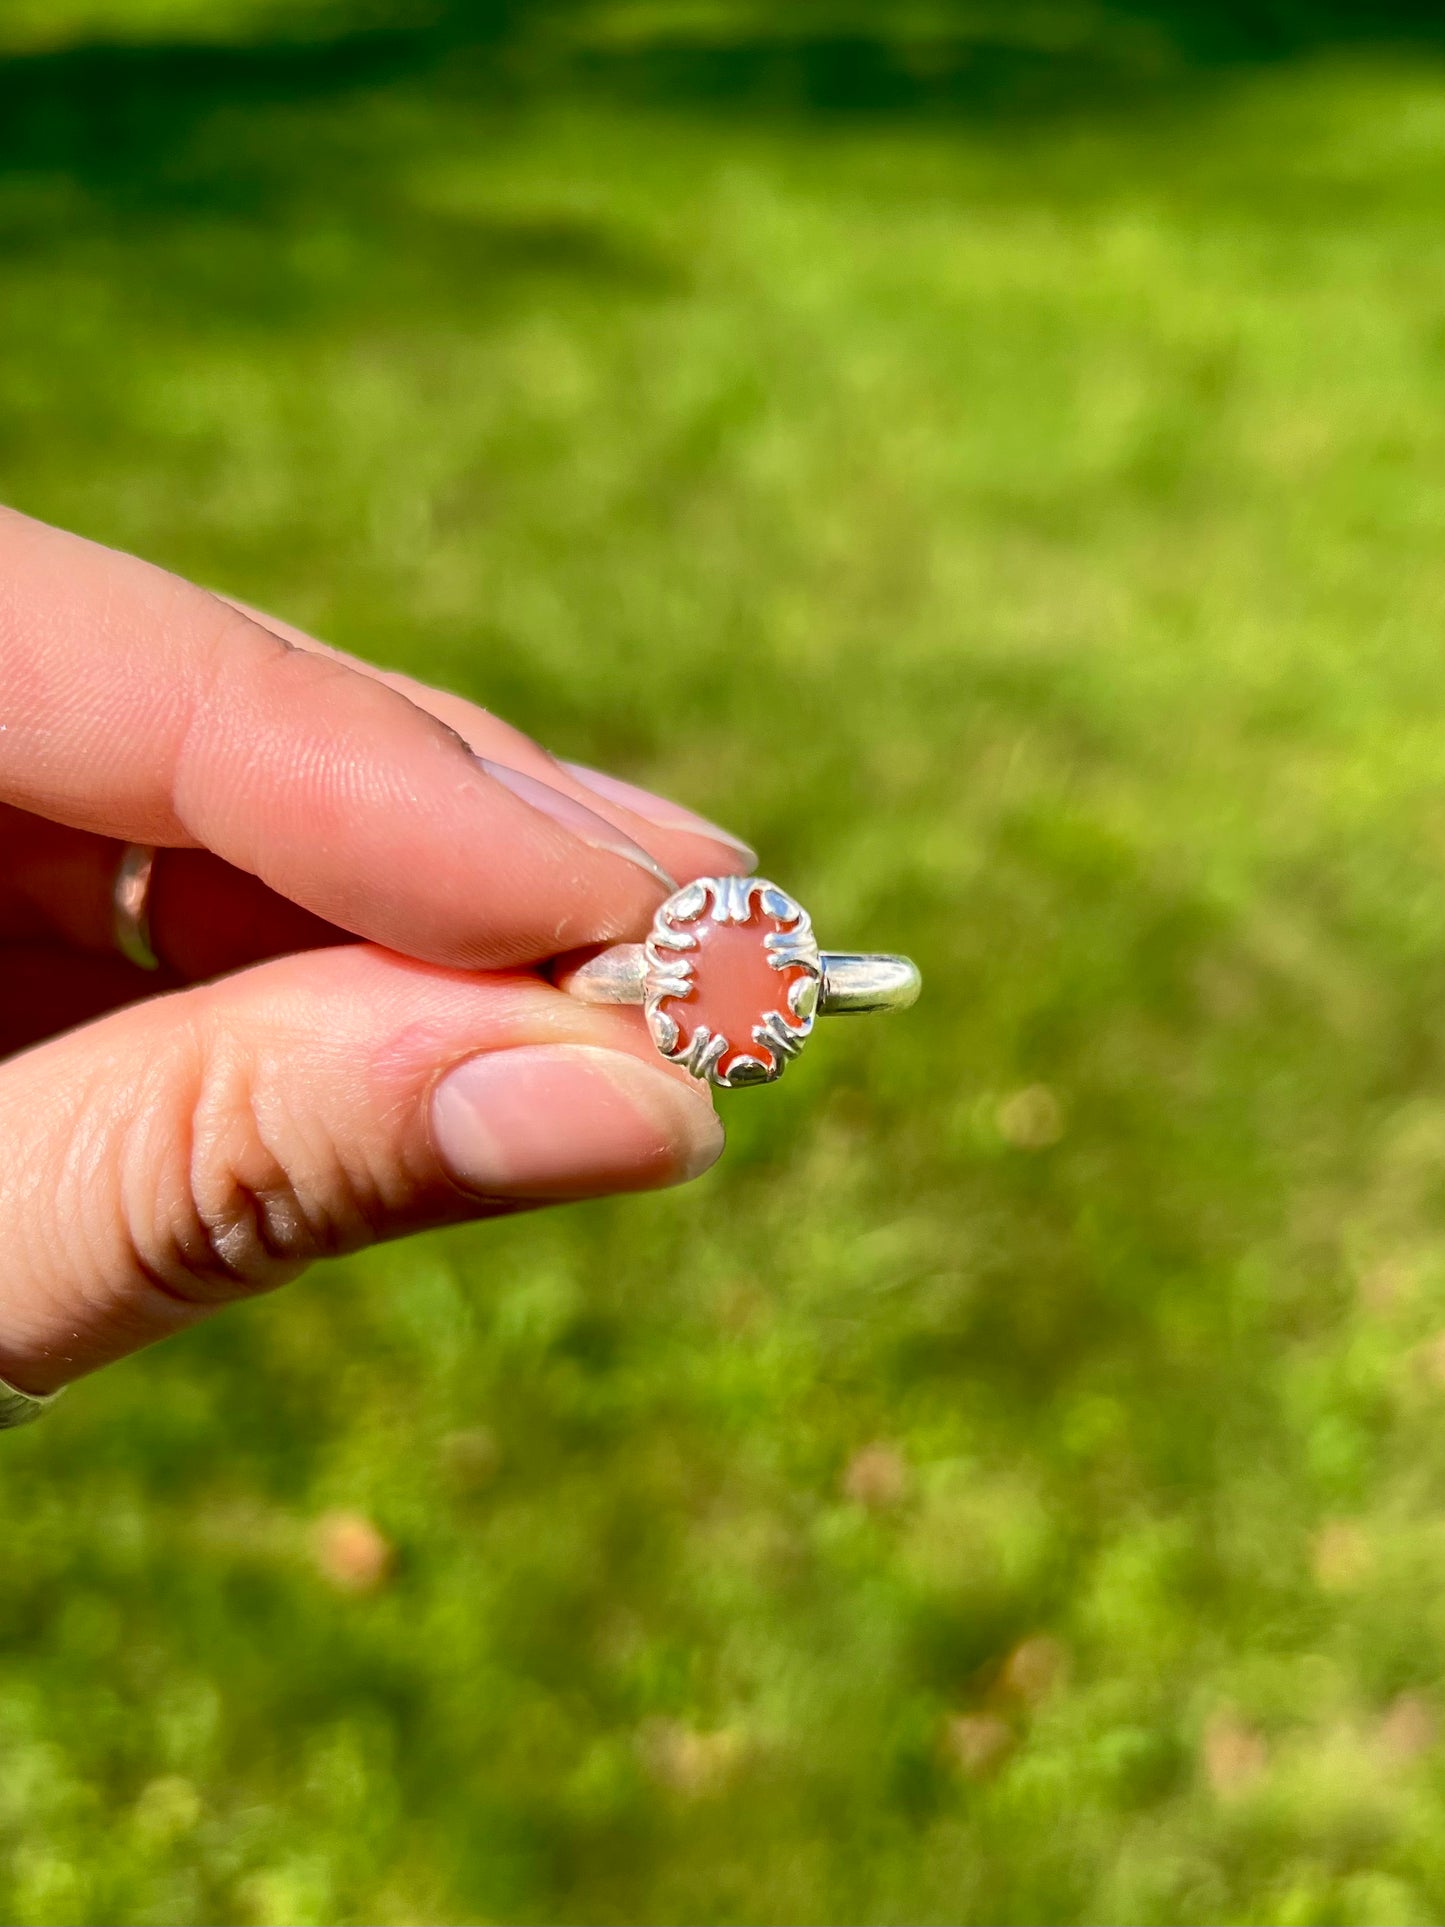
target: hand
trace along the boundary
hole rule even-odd
[[[364,666],[146,564],[0,510],[0,1220],[0,1378],[40,1395],[233,1299],[292,1279],[310,1260],[423,1227],[552,1201],[673,1183],[702,1171],[721,1150],[721,1131],[704,1089],[657,1057],[635,1011],[587,1009],[553,989],[532,967],[572,947],[639,936],[672,880],[748,868],[751,853],[690,813],[615,780],[561,766],[522,734],[466,701]],[[159,846],[150,917],[163,972],[152,976],[121,960],[111,944],[111,889],[124,842]]]

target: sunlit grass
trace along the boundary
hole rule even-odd
[[[729,1100],[730,1156],[692,1191],[448,1235],[344,1265],[95,1380],[2,1454],[0,1914],[22,1922],[547,1920],[1428,1921],[1445,1909],[1445,1527],[1445,667],[1445,72],[1415,63],[1273,69],[1110,115],[916,122],[626,109],[566,94],[508,112],[453,75],[286,98],[186,97],[170,118],[119,113],[116,148],[46,136],[0,182],[0,478],[18,506],[161,559],[370,655],[461,686],[564,752],[658,784],[752,838],[831,943],[898,946],[923,964],[928,994],[909,1018],[825,1030],[779,1090]]]

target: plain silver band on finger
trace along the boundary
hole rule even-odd
[[[153,945],[149,917],[149,900],[156,856],[154,846],[131,844],[125,848],[115,876],[112,895],[112,927],[115,946],[127,960],[144,970],[155,971],[161,966]]]
[[[922,982],[916,965],[907,957],[880,953],[823,953],[821,957],[822,980],[817,1009],[819,1015],[859,1014],[908,1008],[917,1000]],[[609,947],[568,974],[562,987],[585,1004],[642,1006],[646,999],[647,957],[643,944],[622,944]]]

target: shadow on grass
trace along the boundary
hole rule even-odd
[[[1389,47],[1445,52],[1445,8],[1419,0],[1132,0],[1091,7],[1069,0],[1020,5],[1011,19],[964,0],[932,9],[921,27],[901,10],[805,0],[775,12],[735,0],[690,25],[663,6],[619,17],[609,0],[439,0],[421,22],[396,0],[331,38],[279,37],[237,45],[81,44],[0,61],[0,171],[62,170],[122,198],[160,180],[195,126],[225,107],[313,102],[418,78],[518,105],[581,88],[698,112],[739,111],[790,116],[947,115],[980,120],[1062,112],[1110,112],[1159,98],[1225,71],[1346,48]]]

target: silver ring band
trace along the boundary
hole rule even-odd
[[[824,1016],[900,1010],[910,1007],[920,995],[921,979],[917,967],[908,957],[879,953],[821,953],[822,980],[816,1014]],[[645,1005],[648,961],[644,944],[614,944],[558,979],[560,987],[586,1005]]]
[[[38,1420],[60,1395],[60,1392],[39,1396],[26,1393],[0,1379],[0,1430],[15,1429]]]
[[[158,970],[160,962],[152,943],[149,918],[149,899],[156,856],[155,847],[131,843],[125,849],[116,873],[112,895],[113,916],[112,927],[115,946],[128,961],[147,971]]]

